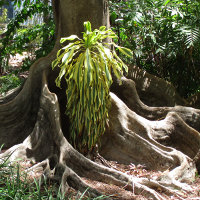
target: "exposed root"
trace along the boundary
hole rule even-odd
[[[180,96],[176,91],[174,87],[171,83],[166,81],[151,74],[143,70],[136,66],[131,65],[133,66],[129,66],[129,69],[128,78],[133,80],[135,82],[137,90],[138,93],[142,102],[149,106],[170,107],[172,107],[176,105],[183,105],[187,104],[187,101],[180,97]]]
[[[122,85],[118,85],[116,86],[112,89],[115,94],[127,105],[130,110],[132,110],[140,116],[144,117],[145,119],[154,120],[161,120],[165,118],[169,112],[174,112],[178,114],[182,119],[182,120],[190,126],[198,131],[200,131],[200,125],[199,121],[200,115],[200,110],[189,107],[180,106],[170,107],[150,107],[146,105],[141,101],[136,89],[134,81],[130,79],[123,77],[122,80]]]

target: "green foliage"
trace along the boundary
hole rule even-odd
[[[0,16],[0,36],[4,31],[5,33],[7,18],[7,9],[4,8],[2,12],[2,16]]]
[[[7,5],[9,3],[8,0],[0,0],[0,7],[4,6],[2,5]]]
[[[23,9],[18,12],[14,19],[10,21],[7,26],[7,30],[4,35],[6,35],[0,41],[2,45],[0,48],[1,53],[0,58],[0,74],[5,71],[8,64],[9,56],[17,53],[21,53],[24,51],[30,52],[34,55],[36,59],[37,59],[46,55],[50,52],[54,45],[54,40],[55,28],[52,11],[52,7],[40,1],[37,1],[33,3],[29,1],[23,1]],[[39,13],[44,14],[49,14],[49,19],[48,23],[39,25],[34,25],[27,27],[23,28],[21,25],[29,18],[30,18],[34,15]],[[15,2],[16,5],[21,6],[22,1],[16,1]],[[31,51],[38,49],[34,52]]]
[[[2,16],[0,16],[0,23],[6,23],[7,19],[7,9],[4,8],[2,12]]]
[[[63,76],[67,84],[67,88],[66,92],[67,98],[67,113],[71,121],[71,138],[75,145],[79,150],[83,150],[84,147],[88,147],[90,151],[99,140],[100,136],[104,133],[106,121],[108,118],[108,108],[110,103],[109,96],[109,89],[112,83],[111,69],[119,80],[123,73],[123,67],[127,72],[127,67],[117,55],[115,50],[110,50],[110,44],[117,48],[124,54],[128,56],[132,56],[132,52],[129,49],[118,46],[114,43],[106,43],[106,39],[118,38],[112,30],[106,30],[105,25],[99,28],[92,31],[90,22],[85,22],[84,25],[85,31],[83,34],[83,39],[79,39],[77,35],[72,35],[66,38],[62,38],[60,42],[63,43],[66,41],[73,41],[58,51],[56,60],[52,64],[53,70],[57,65],[60,69],[60,72],[56,80],[56,84],[59,88],[61,85],[61,80]]]
[[[196,91],[196,88],[200,86],[199,72],[200,60],[199,56],[200,52],[200,2],[196,0],[192,1],[178,0],[165,0],[167,1],[157,0],[154,1],[150,0],[135,0],[119,1],[113,0],[110,1],[111,19],[111,23],[113,30],[119,35],[119,44],[127,47],[133,50],[134,54],[134,59],[128,61],[152,73],[173,83],[181,95],[185,97]]]
[[[182,36],[185,37],[185,41],[184,42],[187,48],[188,49],[192,47],[193,47],[200,42],[200,32],[199,28],[192,27],[186,26],[184,26],[179,29]]]
[[[7,74],[9,75],[1,76],[0,79],[0,94],[5,95],[6,93],[7,92],[12,89],[18,87],[20,84],[21,86],[22,80],[14,74]]]

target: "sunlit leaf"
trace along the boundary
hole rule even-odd
[[[121,47],[117,45],[115,45],[119,50],[120,52],[129,57],[132,57],[133,56],[133,52],[129,49],[124,47]]]
[[[87,70],[87,86],[88,88],[91,82],[92,82],[92,77],[93,79],[92,74],[92,72],[93,68],[91,60],[91,56],[89,48],[87,48],[86,51],[85,66],[85,67]]]
[[[72,35],[68,37],[61,38],[60,43],[64,43],[66,41],[71,41],[76,39],[80,40],[78,36],[76,35]]]
[[[91,32],[92,31],[91,27],[91,23],[88,21],[86,22],[84,22],[84,28],[85,32]]]

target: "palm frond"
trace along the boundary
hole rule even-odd
[[[179,31],[182,32],[180,33],[184,35],[185,39],[185,41],[184,42],[188,49],[189,48],[192,46],[196,46],[195,45],[200,39],[200,32],[199,28],[187,26],[184,26],[180,28]]]

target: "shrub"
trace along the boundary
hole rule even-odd
[[[106,26],[102,26],[98,29],[92,31],[90,22],[85,22],[84,25],[85,31],[83,34],[83,39],[78,38],[78,36],[74,35],[61,39],[61,43],[68,41],[74,41],[58,51],[56,60],[52,63],[53,69],[57,66],[60,68],[60,72],[56,80],[56,84],[59,88],[61,85],[61,80],[63,76],[67,84],[67,88],[66,92],[67,98],[67,113],[71,121],[71,138],[75,146],[80,150],[84,149],[85,146],[90,150],[94,147],[105,130],[105,125],[108,118],[108,110],[110,102],[109,91],[112,82],[111,69],[119,80],[123,74],[123,69],[128,70],[127,66],[123,62],[117,55],[115,49],[111,50],[109,45],[112,45],[117,48],[124,54],[128,56],[132,56],[132,53],[129,49],[118,46],[112,42],[107,44],[106,39],[117,38],[116,34],[110,29],[106,30]]]

